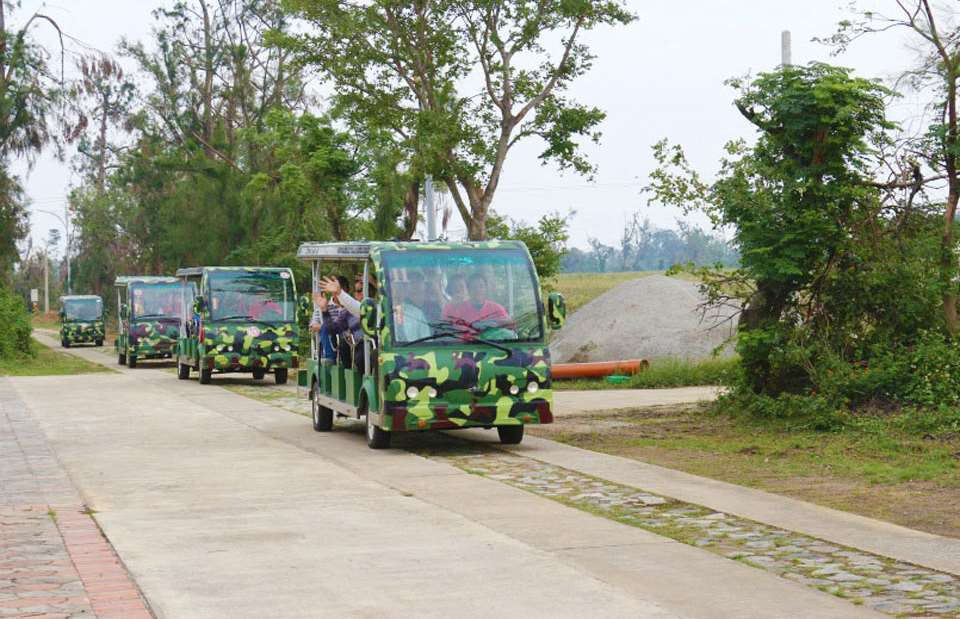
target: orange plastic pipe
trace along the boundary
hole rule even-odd
[[[628,375],[633,375],[647,368],[649,364],[648,360],[635,359],[631,360],[625,360],[605,362],[575,363],[558,363],[552,365],[552,377],[556,379],[585,378],[601,378],[615,374]]]

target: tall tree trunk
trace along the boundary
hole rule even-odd
[[[958,136],[956,67],[947,67],[950,76],[947,80],[947,134],[945,148],[945,168],[949,187],[944,219],[944,227],[941,250],[941,280],[945,287],[943,295],[943,308],[945,324],[950,334],[957,334],[960,327],[957,308],[958,296],[955,289],[956,285],[954,276],[957,271],[957,258],[955,250],[954,228],[957,206],[960,199],[960,179],[957,168],[957,149],[960,145]]]

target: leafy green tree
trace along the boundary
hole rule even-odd
[[[8,164],[10,157],[24,158],[31,163],[41,150],[53,140],[52,116],[61,92],[49,69],[45,50],[31,40],[30,31],[36,24],[46,23],[60,32],[58,24],[51,18],[40,13],[33,13],[20,28],[12,29],[8,26],[8,17],[21,3],[8,0],[0,0],[0,267],[4,284],[9,282],[13,266],[18,258],[17,243],[27,235],[28,227],[25,199],[19,179],[9,173]]]
[[[742,90],[735,104],[760,134],[754,147],[741,142],[730,143],[716,183],[706,184],[690,167],[680,149],[660,142],[654,150],[661,166],[652,176],[651,190],[659,201],[686,209],[702,208],[718,226],[731,226],[741,253],[741,269],[734,275],[714,280],[711,299],[724,300],[732,283],[738,283],[738,293],[753,286],[740,322],[738,350],[753,391],[772,394],[799,389],[809,384],[802,362],[789,356],[798,325],[810,326],[814,334],[822,333],[819,327],[833,318],[821,311],[832,278],[859,254],[858,237],[852,233],[879,202],[878,190],[864,181],[869,177],[872,140],[891,126],[885,119],[884,97],[888,92],[876,83],[851,76],[846,69],[815,63],[802,67],[786,67],[776,72],[762,74],[750,82],[732,81]]]
[[[335,0],[283,0],[284,7],[311,27],[274,37],[283,49],[293,51],[304,65],[317,68],[333,87],[335,111],[360,131],[388,132],[418,178],[428,173],[445,183],[472,239],[487,238],[487,219],[509,151],[519,141],[536,135],[547,143],[539,158],[587,175],[594,169],[579,147],[578,139],[599,140],[598,126],[605,116],[600,109],[579,104],[565,95],[570,84],[590,68],[593,57],[580,35],[597,27],[627,24],[634,19],[621,1],[445,0],[378,0],[368,3],[346,3]],[[472,75],[481,83],[474,89]]]
[[[549,286],[554,278],[560,273],[561,261],[567,250],[566,244],[569,239],[569,222],[573,213],[565,216],[555,211],[541,217],[534,227],[523,222],[500,217],[496,213],[492,213],[488,221],[488,232],[491,238],[505,240],[516,240],[524,242],[530,253],[538,274],[542,281]]]
[[[928,0],[899,0],[888,15],[874,10],[860,10],[852,3],[854,18],[842,21],[837,32],[823,41],[835,46],[838,52],[846,50],[854,41],[864,36],[900,31],[912,33],[917,52],[917,63],[899,75],[898,84],[933,97],[929,110],[932,123],[925,135],[906,140],[903,151],[911,153],[905,173],[885,185],[916,187],[915,194],[926,184],[947,180],[947,195],[943,210],[939,278],[943,294],[942,302],[944,317],[948,330],[954,334],[960,333],[960,315],[958,307],[956,217],[960,191],[960,126],[958,122],[958,87],[960,83],[960,27],[956,22],[956,11],[954,7],[936,5]],[[919,166],[915,159],[921,159],[925,165]]]

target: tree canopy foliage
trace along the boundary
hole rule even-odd
[[[575,102],[566,93],[570,83],[589,69],[593,58],[581,35],[599,26],[625,24],[634,19],[621,1],[441,0],[406,2],[395,0],[353,3],[330,0],[283,0],[283,6],[311,26],[274,37],[284,48],[294,53],[302,65],[316,68],[333,88],[333,106],[355,132],[389,138],[417,180],[429,173],[445,183],[472,239],[487,238],[486,222],[509,150],[522,139],[537,135],[546,143],[540,159],[586,174],[594,169],[579,147],[578,139],[597,140],[602,110]]]

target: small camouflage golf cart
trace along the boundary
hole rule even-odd
[[[60,333],[61,345],[65,348],[81,343],[90,343],[102,347],[105,333],[103,314],[103,302],[100,296],[92,295],[68,295],[60,297]]]
[[[298,258],[311,264],[315,292],[322,274],[358,275],[353,293],[359,304],[361,340],[347,366],[341,357],[327,362],[320,358],[324,343],[314,336],[304,381],[312,401],[313,428],[317,431],[331,431],[335,415],[366,419],[367,441],[370,448],[386,448],[395,432],[479,427],[496,428],[502,443],[520,443],[525,425],[553,422],[548,330],[561,328],[566,312],[561,294],[551,292],[544,307],[537,272],[523,242],[493,241],[489,242],[423,242],[306,243],[299,246]]]

